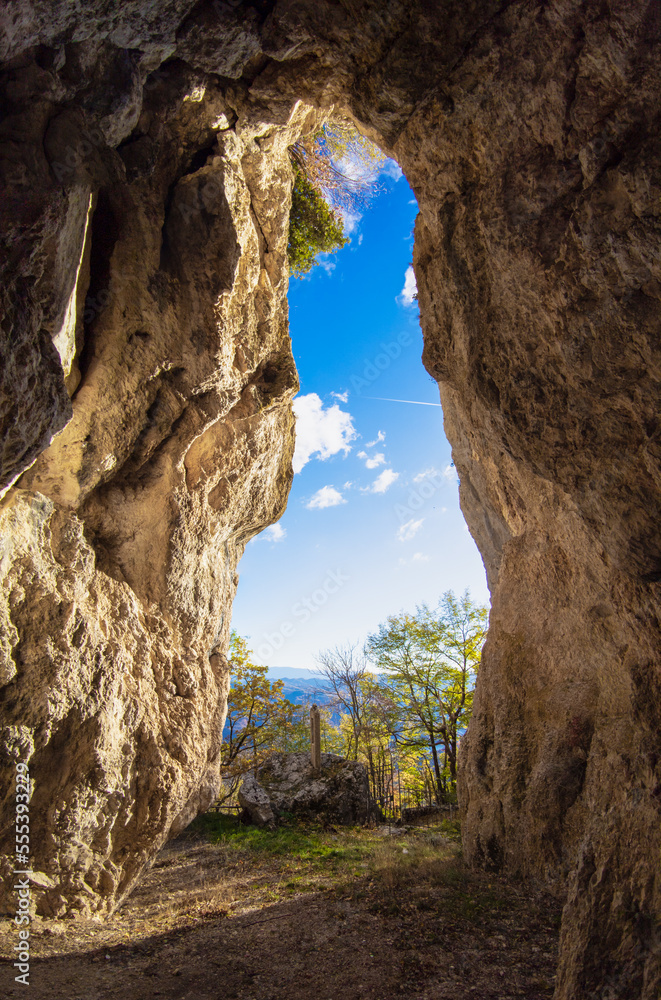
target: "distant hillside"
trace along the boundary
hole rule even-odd
[[[284,677],[279,679],[283,680],[284,684],[283,689],[283,696],[295,704],[304,704],[308,702],[316,702],[320,704],[324,703],[327,699],[330,689],[328,681],[323,678],[319,678],[312,682],[307,682],[298,678],[292,678]]]
[[[319,672],[304,668],[282,667],[268,667],[268,676],[270,681],[281,680],[284,684],[282,695],[295,704],[303,704],[316,701],[322,703],[325,699],[324,691],[329,688],[328,682]]]
[[[317,671],[305,668],[285,667],[268,667],[268,675],[270,680],[285,679],[291,680],[298,679],[306,681],[320,678],[322,675]]]

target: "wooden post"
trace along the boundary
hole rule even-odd
[[[317,705],[313,704],[310,711],[311,758],[313,770],[317,772],[321,770],[321,753],[320,730],[320,714]]]

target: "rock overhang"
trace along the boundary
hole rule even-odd
[[[90,3],[84,25],[71,5],[27,6],[6,28],[5,177],[16,193],[2,221],[10,243],[3,302],[12,334],[2,347],[6,483],[34,463],[8,494],[3,511],[6,609],[5,764],[29,750],[37,779],[36,813],[44,817],[39,868],[61,874],[59,895],[45,893],[45,909],[113,909],[169,832],[214,794],[227,674],[223,653],[238,562],[245,541],[282,511],[291,476],[293,368],[286,330],[287,143],[332,105],[342,108],[403,167],[420,205],[414,256],[428,370],[438,379],[466,517],[486,563],[493,594],[491,628],[460,776],[465,850],[470,860],[570,881],[557,997],[574,997],[581,976],[595,990],[606,974],[619,990],[651,997],[658,968],[643,926],[617,906],[617,885],[626,885],[642,915],[658,912],[658,875],[650,845],[658,844],[659,552],[658,158],[653,123],[658,120],[658,49],[651,6],[616,5],[608,12],[566,1],[552,9],[515,3],[343,7],[281,3],[235,10],[217,4],[135,3],[120,12]],[[92,294],[78,331],[80,380],[71,402],[56,343],[79,276]],[[264,406],[261,372],[276,357],[288,373]],[[75,879],[70,847],[85,830],[92,844],[77,854]],[[84,257],[97,217],[97,252]],[[607,912],[606,929],[595,930],[597,912]],[[93,197],[91,225],[82,212]],[[121,224],[108,241],[110,219]]]

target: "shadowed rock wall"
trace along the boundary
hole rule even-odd
[[[566,896],[557,999],[655,997],[659,980],[661,726],[659,492],[659,9],[657,3],[400,3],[154,4],[138,0],[109,15],[103,4],[20,4],[7,16],[3,179],[10,189],[1,224],[10,241],[4,285],[2,419],[5,484],[40,456],[4,499],[2,539],[6,595],[4,718],[5,761],[29,754],[37,784],[32,809],[40,834],[34,863],[62,883],[41,900],[45,911],[113,907],[169,832],[185,822],[215,788],[226,679],[224,659],[236,561],[246,540],[282,510],[291,476],[291,397],[296,383],[286,330],[285,244],[290,178],[285,146],[317,119],[308,106],[343,108],[402,165],[420,203],[414,255],[428,370],[438,379],[466,517],[486,563],[494,604],[472,723],[461,752],[464,849],[473,863],[545,877]]]
[[[13,848],[13,759],[28,760],[35,787],[31,808],[34,867],[53,877],[57,886],[39,895],[39,911],[48,914],[112,910],[166,838],[184,827],[220,790],[219,760],[229,675],[225,659],[238,561],[248,540],[283,512],[292,478],[293,420],[290,404],[298,385],[287,328],[286,249],[291,178],[287,149],[309,117],[306,107],[291,108],[276,124],[228,105],[217,80],[174,60],[142,82],[138,56],[126,90],[113,92],[115,69],[127,56],[106,43],[85,54],[73,43],[63,58],[36,53],[52,69],[43,71],[31,54],[6,78],[7,93],[50,106],[39,125],[16,103],[2,125],[18,211],[4,213],[11,248],[5,321],[17,320],[2,347],[19,374],[4,390],[9,440],[21,436],[23,465],[33,460],[45,425],[56,431],[69,407],[73,417],[7,494],[1,512],[4,848]],[[64,102],[60,79],[72,59],[67,85],[92,88],[89,100]],[[17,473],[18,453],[6,451],[8,481]],[[110,97],[119,109],[104,116]]]

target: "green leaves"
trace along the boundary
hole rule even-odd
[[[252,653],[244,639],[233,632],[230,643],[230,654],[232,669],[232,680],[228,700],[227,717],[223,733],[222,768],[224,783],[223,800],[232,797],[246,772],[259,764],[271,751],[278,750],[290,752],[309,748],[309,738],[306,709],[291,702],[282,696],[283,681],[268,681],[268,667],[251,662]]]
[[[292,204],[289,223],[288,256],[291,275],[298,276],[308,273],[317,262],[316,257],[321,253],[331,253],[346,245],[349,241],[344,235],[344,226],[340,215],[332,210],[319,192],[299,168],[295,168],[295,179],[292,195]]]
[[[432,610],[427,604],[417,607],[414,614],[391,615],[368,640],[365,650],[355,647],[337,647],[317,657],[331,689],[328,703],[321,706],[323,749],[366,763],[373,791],[384,802],[395,792],[393,765],[398,769],[397,793],[401,787],[427,800],[430,795],[440,802],[455,797],[458,742],[470,718],[473,702],[473,689],[488,625],[488,609],[473,602],[468,592],[458,598],[449,590]],[[268,668],[252,663],[246,641],[233,633],[231,641],[232,681],[223,746],[223,763],[227,797],[234,792],[244,773],[261,762],[272,751],[308,751],[309,744],[308,706],[295,705],[282,696],[283,682],[268,680]],[[370,670],[369,660],[380,672]]]
[[[298,276],[308,273],[317,262],[318,254],[334,252],[350,242],[344,234],[344,217],[359,215],[378,188],[377,176],[386,158],[376,145],[360,134],[350,121],[343,119],[330,119],[316,132],[300,139],[289,150],[295,173],[289,229],[288,254],[291,275]]]
[[[479,666],[482,647],[486,636],[488,611],[471,600],[468,591],[459,599],[449,590],[434,611],[426,605],[418,606],[415,615],[403,613],[389,617],[367,641],[367,653],[376,665],[387,674],[386,684],[396,709],[393,736],[399,747],[422,749],[426,745],[432,764],[437,797],[441,798],[455,789],[458,741],[469,720],[472,707],[474,678]]]

